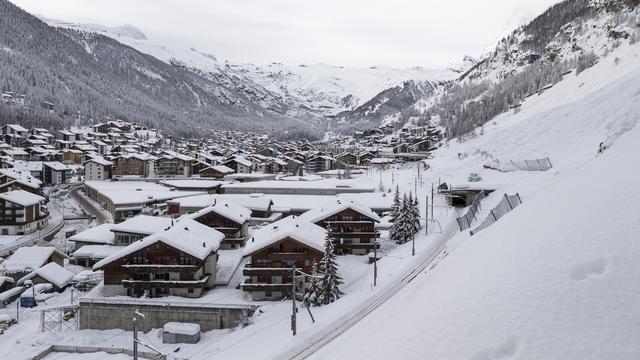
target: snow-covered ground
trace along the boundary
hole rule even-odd
[[[390,299],[314,355],[317,359],[567,359],[636,359],[640,349],[636,334],[640,331],[640,287],[638,258],[640,251],[640,193],[635,188],[640,182],[640,172],[636,167],[640,144],[640,46],[622,46],[576,77],[574,73],[542,94],[527,98],[518,114],[504,113],[484,126],[482,134],[461,143],[453,141],[438,151],[420,180],[415,165],[361,174],[361,182],[380,183],[387,191],[399,186],[402,191],[417,191],[422,210],[433,183],[466,184],[469,173],[478,173],[483,180],[477,184],[497,189],[483,204],[480,221],[505,193],[519,193],[524,204],[472,238],[467,231],[454,236],[438,260]],[[332,305],[311,309],[317,321],[313,324],[303,308],[298,314],[298,336],[291,336],[289,325],[291,306],[290,302],[263,302],[253,324],[242,329],[218,330],[205,333],[201,342],[195,345],[161,345],[158,329],[142,335],[143,340],[178,359],[275,359],[297,346],[303,346],[394,283],[412,266],[411,243],[399,246],[386,242],[379,266],[378,287],[372,287],[372,267],[364,256],[339,257],[340,270],[345,280],[344,297]],[[23,310],[20,322],[0,337],[0,346],[10,346],[17,358],[25,358],[50,343],[129,347],[132,333],[118,330],[38,334],[38,310]],[[499,172],[482,167],[492,159],[516,161],[549,157],[554,167],[546,172]],[[206,302],[246,302],[234,287],[223,287],[207,294]],[[422,231],[416,239],[417,257],[431,252],[440,234],[425,235]],[[457,213],[437,201],[435,216],[444,227]],[[46,301],[48,306],[69,302],[69,291]],[[609,148],[600,155],[596,153],[601,142]],[[12,316],[16,304],[0,312]]]
[[[453,177],[477,170],[488,182],[503,184],[501,188],[519,192],[523,197],[524,204],[472,238],[465,232],[456,237],[445,258],[369,316],[312,357],[316,359],[340,358],[361,359],[604,359],[635,359],[640,351],[636,335],[640,329],[640,301],[637,258],[640,253],[640,193],[634,189],[640,182],[640,172],[635,166],[640,148],[640,129],[636,125],[640,117],[640,63],[638,47],[627,47],[602,60],[600,64],[576,77],[572,76],[540,96],[528,99],[519,115],[503,114],[485,128],[485,135],[441,151],[432,165],[433,172]],[[550,156],[555,168],[543,174],[501,173],[480,169],[483,158],[479,153],[458,161],[457,153],[475,154],[476,149],[489,152],[497,158],[518,160]],[[597,145],[603,141],[611,147],[596,157]],[[618,66],[613,64],[615,56],[623,59]]]

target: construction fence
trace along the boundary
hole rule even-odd
[[[461,217],[457,218],[456,220],[461,231],[463,231],[470,228],[473,220],[476,219],[479,212],[481,208],[481,202],[485,197],[484,191],[481,191],[469,208],[466,214]]]
[[[485,168],[497,170],[503,172],[526,171],[546,171],[552,168],[552,163],[548,157],[543,159],[528,160],[518,161],[511,161],[501,162],[497,159],[490,162],[484,165]]]
[[[470,232],[471,236],[484,229],[496,222],[502,217],[522,203],[521,199],[518,193],[514,195],[509,195],[505,194],[501,201],[497,206],[493,208],[485,220],[475,229]]]

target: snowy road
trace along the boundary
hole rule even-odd
[[[102,213],[101,209],[97,208],[93,203],[86,199],[83,195],[79,193],[81,190],[80,186],[70,191],[70,195],[75,200],[85,209],[89,212],[96,217],[96,222],[97,220],[98,225],[101,224],[108,223],[109,219]]]
[[[360,310],[337,321],[331,326],[330,325],[306,342],[295,347],[281,356],[280,359],[305,359],[335,339],[368,315],[397,293],[417,276],[430,266],[442,254],[446,247],[447,243],[458,231],[457,224],[454,219],[450,219],[444,231],[434,245],[432,250],[417,258],[409,270],[399,276],[399,280],[394,283],[390,284],[381,292],[363,304]]]

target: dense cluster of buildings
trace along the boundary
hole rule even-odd
[[[352,178],[363,174],[372,167],[384,167],[396,162],[426,158],[445,136],[444,131],[438,127],[410,126],[397,131],[383,128],[317,143],[305,141],[271,142],[265,135],[213,130],[208,138],[175,140],[159,131],[125,121],[105,119],[89,128],[51,132],[45,129],[27,129],[13,123],[1,127],[0,158],[0,230],[4,236],[27,234],[47,226],[48,213],[44,188],[72,183],[81,185],[87,200],[110,215],[113,220],[70,235],[71,250],[67,255],[51,248],[21,248],[0,264],[0,300],[10,297],[26,284],[48,283],[58,292],[78,280],[64,267],[67,262],[82,267],[92,274],[100,274],[102,287],[97,296],[139,299],[150,299],[170,296],[193,299],[203,298],[218,286],[233,286],[251,301],[279,300],[289,295],[294,281],[298,291],[308,291],[310,278],[291,276],[292,267],[309,274],[324,255],[326,241],[332,241],[337,256],[366,255],[378,249],[382,218],[392,207],[392,194],[376,191],[375,186]]]

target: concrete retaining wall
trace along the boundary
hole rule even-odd
[[[34,357],[29,358],[29,360],[41,360],[47,357],[48,355],[58,353],[68,353],[85,354],[103,352],[110,354],[125,354],[133,357],[133,350],[128,349],[109,347],[100,347],[78,346],[57,345],[53,345]],[[139,351],[138,354],[139,358],[143,359],[158,360],[163,360],[167,358],[154,353]]]
[[[111,303],[106,300],[84,300],[79,303],[80,322],[79,329],[95,329],[100,330],[113,329],[134,330],[132,321],[136,308],[145,315],[145,319],[139,322],[141,331],[147,332],[154,328],[161,328],[168,322],[179,322],[198,323],[203,331],[208,331],[213,329],[234,328],[247,318],[252,316],[256,306],[218,305],[177,303],[173,304],[167,303],[157,303],[141,301],[115,302]]]

